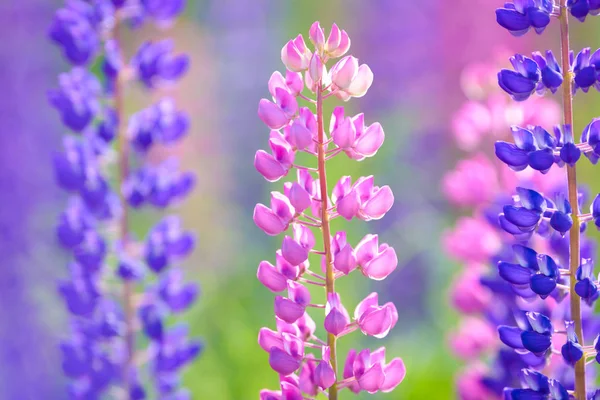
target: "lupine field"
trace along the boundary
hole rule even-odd
[[[600,243],[600,0],[160,0],[1,0],[0,5],[0,122],[0,258],[0,400],[310,400],[367,399],[444,400],[600,400],[600,272],[596,266]]]

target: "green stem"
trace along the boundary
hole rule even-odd
[[[321,82],[319,82],[317,92],[317,99],[316,103],[317,113],[318,135],[318,170],[321,200],[321,227],[323,235],[324,249],[326,260],[326,294],[335,293],[334,280],[335,280],[332,263],[333,261],[331,248],[329,215],[327,209],[327,202],[328,196],[326,172],[325,163],[326,165],[326,156],[325,152],[326,148],[324,137],[323,110],[323,95]],[[327,337],[327,345],[330,347],[331,365],[337,376],[336,343],[336,336],[328,332]],[[335,383],[329,389],[329,400],[338,400],[338,389]]]
[[[572,213],[573,225],[569,233],[570,262],[569,264],[570,286],[570,303],[571,317],[574,322],[575,327],[575,331],[581,344],[583,345],[584,339],[582,330],[581,311],[581,298],[575,293],[576,273],[580,263],[580,227],[577,184],[577,172],[575,166],[571,167],[567,165],[568,199],[573,210]],[[569,43],[569,31],[568,10],[566,6],[562,3],[559,16],[560,24],[561,50],[563,77],[563,110],[564,124],[573,128],[572,85],[572,76],[570,71],[569,54],[570,50]],[[583,358],[575,364],[575,395],[577,400],[586,400],[585,364],[585,360]]]

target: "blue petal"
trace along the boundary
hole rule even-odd
[[[549,387],[552,400],[569,400],[569,395],[567,391],[557,380],[553,379],[549,379],[548,381],[549,383]]]
[[[549,277],[557,277],[559,273],[559,269],[554,260],[554,259],[547,255],[540,255],[538,261],[538,265],[541,272],[545,275]]]
[[[518,262],[522,266],[527,267],[532,270],[535,271],[539,270],[537,258],[537,251],[522,245],[516,244],[512,246],[513,251]]]
[[[498,159],[505,163],[509,166],[516,170],[521,170],[526,168],[529,161],[527,152],[520,149],[514,144],[500,141],[495,143],[495,153]]]
[[[520,187],[516,187],[516,191],[519,197],[519,200],[522,206],[529,210],[533,210],[542,213],[546,210],[547,206],[546,198],[539,193],[533,190]]]
[[[573,221],[570,215],[557,211],[555,211],[550,219],[550,223],[553,229],[554,229],[562,234],[570,230],[573,224]]]
[[[548,377],[539,372],[534,370],[528,369],[523,369],[522,372],[523,379],[528,387],[531,389],[541,393],[549,393]]]
[[[575,77],[574,80],[576,84],[580,87],[584,88],[588,88],[592,86],[596,81],[598,77],[595,67],[589,66],[582,69],[575,73]]]
[[[522,342],[525,349],[537,354],[542,353],[546,351],[550,348],[551,344],[551,336],[543,334],[533,331],[524,331],[521,335]]]
[[[532,26],[536,28],[545,28],[550,22],[550,18],[549,14],[540,9],[529,8],[527,11],[527,16]]]
[[[531,284],[531,290],[544,298],[550,294],[555,289],[557,284],[556,279],[546,276],[542,274],[536,274],[531,277],[530,286]]]
[[[592,204],[591,209],[591,213],[594,218],[600,218],[600,194],[598,194],[595,198]]]
[[[514,327],[502,325],[498,327],[498,332],[500,340],[505,344],[510,347],[514,349],[524,349],[523,344],[521,339],[521,335],[522,331],[518,327]]]
[[[581,151],[577,148],[575,144],[571,143],[567,143],[560,149],[560,158],[566,163],[571,166],[574,166],[581,156]]]
[[[533,92],[534,92],[537,85],[537,81],[532,80],[512,70],[503,69],[498,74],[498,82],[501,88],[504,90],[517,101],[523,101],[530,97]]]
[[[563,77],[560,72],[547,67],[541,70],[542,77],[542,81],[545,87],[549,89],[555,89],[561,86],[563,81]]]
[[[545,172],[550,169],[554,162],[554,157],[553,153],[551,149],[545,149],[532,152],[528,154],[528,163],[530,167],[541,172]]]
[[[530,26],[530,22],[526,16],[514,10],[500,8],[496,10],[496,19],[499,25],[510,31],[519,31],[528,29]]]
[[[528,321],[534,331],[543,334],[549,334],[553,331],[552,324],[549,318],[543,314],[536,312],[526,312],[527,321]]]
[[[513,126],[511,129],[515,144],[518,148],[527,151],[535,151],[534,138],[533,133],[526,129],[517,126]]]
[[[581,298],[586,299],[592,298],[596,293],[597,295],[598,290],[595,284],[588,278],[584,278],[584,279],[580,281],[575,284],[575,291]]]
[[[508,205],[503,207],[503,211],[505,216],[508,221],[520,228],[533,228],[539,222],[540,218],[540,214],[535,211],[527,209],[523,207],[517,207]]]
[[[572,366],[579,360],[583,357],[583,350],[580,344],[571,341],[567,341],[561,348],[561,353],[566,363]]]
[[[519,235],[523,233],[518,227],[507,220],[504,214],[500,214],[498,218],[499,224],[502,229],[511,234],[515,235]]]
[[[547,398],[546,394],[539,393],[533,390],[529,389],[513,389],[509,391],[510,395],[509,399],[514,400],[546,400]]]
[[[527,268],[521,266],[517,264],[513,264],[502,261],[498,263],[498,267],[499,275],[504,279],[509,282],[513,284],[522,285],[530,283],[531,271]]]

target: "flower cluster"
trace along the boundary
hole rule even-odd
[[[58,87],[49,91],[49,101],[72,134],[65,137],[62,151],[56,153],[53,160],[56,182],[70,195],[67,207],[59,216],[56,233],[59,243],[72,254],[68,278],[59,283],[59,291],[71,316],[69,337],[61,343],[64,373],[72,379],[68,387],[69,398],[78,399],[102,398],[106,395],[135,399],[155,398],[170,399],[191,399],[189,392],[179,386],[179,370],[194,359],[201,351],[201,342],[189,339],[186,325],[168,325],[166,317],[186,310],[194,303],[200,291],[195,283],[185,283],[182,270],[174,265],[193,251],[195,236],[183,229],[178,216],[167,216],[153,227],[141,242],[132,235],[128,217],[130,210],[148,204],[164,210],[182,200],[194,186],[194,176],[177,168],[176,159],[153,165],[146,155],[152,147],[172,144],[184,136],[188,127],[187,117],[168,98],[131,116],[127,127],[123,107],[124,84],[138,81],[149,89],[174,82],[186,71],[188,56],[173,54],[172,42],[146,42],[131,60],[127,60],[120,48],[119,33],[126,25],[137,26],[147,20],[162,25],[171,23],[184,6],[184,1],[144,1],[72,0],[56,12],[49,34],[73,68],[60,76]],[[98,60],[101,66],[101,80],[89,70]]]
[[[346,54],[350,46],[349,35],[334,24],[327,38],[319,23],[315,21],[308,34],[315,50],[310,50],[301,34],[283,47],[281,57],[286,69],[285,74],[274,72],[267,85],[273,100],[263,99],[259,101],[258,116],[270,128],[269,151],[257,150],[254,166],[270,182],[277,182],[295,169],[295,179],[284,183],[282,192],[272,191],[269,205],[257,204],[254,211],[254,223],[268,235],[274,236],[290,230],[289,236],[284,236],[280,249],[276,251],[274,264],[268,261],[260,262],[257,273],[259,281],[276,295],[274,302],[277,329],[261,328],[258,340],[260,345],[269,355],[269,364],[280,376],[280,391],[263,390],[260,395],[262,400],[312,399],[325,390],[330,399],[337,399],[339,390],[346,388],[356,393],[363,391],[370,393],[391,391],[404,379],[405,367],[400,357],[386,363],[385,348],[348,352],[343,372],[338,371],[336,340],[356,330],[377,338],[384,338],[397,323],[398,315],[393,303],[380,304],[377,293],[370,294],[357,305],[351,317],[334,288],[334,281],[357,270],[372,280],[383,280],[396,269],[398,261],[394,248],[379,242],[378,235],[368,234],[353,248],[344,231],[331,232],[330,222],[336,218],[374,220],[381,219],[392,206],[394,198],[389,186],[376,186],[374,176],[361,177],[353,182],[350,176],[341,176],[330,195],[327,190],[326,161],[344,153],[348,158],[359,161],[375,155],[384,141],[384,131],[379,123],[366,124],[364,115],[347,116],[343,107],[336,107],[330,120],[328,139],[324,126],[323,101],[330,96],[344,101],[364,96],[373,81],[373,74],[366,64],[361,65],[355,57]],[[324,329],[328,339],[319,339],[316,325],[308,313],[309,309],[324,309]],[[323,303],[314,302],[307,285],[325,288],[326,295]],[[298,165],[298,159],[316,159],[317,168]],[[317,270],[309,268],[311,257],[317,258]],[[331,68],[327,68],[328,61],[339,59]],[[317,243],[323,243],[324,249],[316,250]]]
[[[445,234],[444,243],[447,253],[465,266],[452,285],[451,300],[453,307],[465,316],[457,330],[450,335],[450,346],[456,355],[467,362],[467,366],[457,379],[457,395],[462,399],[502,398],[504,387],[519,383],[520,369],[528,366],[522,357],[501,343],[495,332],[497,325],[515,325],[515,311],[523,306],[516,293],[498,272],[497,263],[502,260],[504,265],[519,264],[517,259],[505,258],[514,246],[521,246],[514,236],[520,239],[531,237],[531,230],[518,231],[522,236],[508,234],[499,223],[498,214],[506,200],[504,192],[518,185],[540,187],[550,190],[558,187],[560,177],[551,170],[542,181],[532,168],[525,166],[518,172],[490,159],[482,150],[491,147],[492,139],[506,137],[506,125],[552,125],[558,122],[558,107],[551,101],[541,98],[532,98],[526,102],[510,103],[496,88],[488,87],[487,82],[496,75],[495,66],[485,64],[468,67],[463,78],[465,94],[470,98],[457,113],[453,120],[453,129],[458,146],[474,154],[459,162],[456,168],[445,175],[443,182],[444,193],[450,202],[468,213],[459,219],[454,229]],[[564,240],[558,233],[547,251],[554,255],[564,247]],[[553,298],[526,305],[532,311],[552,306]],[[529,283],[531,272],[521,277],[519,281]],[[480,358],[493,360],[489,365],[481,364]],[[519,202],[510,207],[523,206]]]
[[[490,371],[492,376],[511,376],[510,380],[501,380],[493,391],[505,399],[524,399],[585,400],[598,398],[594,376],[586,376],[586,365],[593,362],[598,353],[599,318],[593,314],[592,306],[597,297],[598,282],[593,273],[594,246],[584,236],[588,222],[597,222],[600,195],[592,201],[590,213],[582,213],[588,201],[584,188],[578,186],[576,167],[583,158],[582,153],[593,163],[597,162],[597,130],[595,119],[585,128],[578,143],[574,140],[572,98],[578,88],[586,91],[597,82],[596,55],[585,49],[575,57],[569,51],[569,12],[582,21],[588,13],[595,14],[599,5],[591,1],[516,1],[497,11],[498,22],[514,34],[524,34],[531,25],[540,33],[551,21],[551,17],[559,17],[562,47],[560,64],[549,51],[545,58],[535,52],[532,59],[517,54],[510,59],[515,71],[503,70],[498,74],[498,85],[516,101],[526,100],[535,91],[541,93],[547,88],[554,92],[561,86],[563,97],[563,124],[555,126],[551,135],[541,124],[517,124],[511,128],[514,143],[498,141],[495,146],[497,159],[514,171],[537,171],[548,175],[536,185],[515,182],[518,189],[509,191],[513,196],[503,198],[494,212],[487,212],[497,231],[503,231],[505,247],[491,260],[498,264],[494,275],[478,281],[500,296],[489,321],[497,328],[502,346],[500,351],[511,355],[503,357],[502,367]],[[552,173],[565,171],[567,176],[566,182],[557,184]],[[480,387],[490,388],[491,378],[479,378]],[[522,388],[518,388],[514,378],[520,375]]]

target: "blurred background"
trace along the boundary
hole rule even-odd
[[[338,287],[349,309],[373,290],[378,290],[383,301],[394,301],[401,315],[394,331],[379,344],[357,333],[341,341],[342,348],[387,345],[389,355],[402,357],[409,373],[395,392],[374,396],[383,399],[455,399],[454,380],[462,365],[449,351],[447,335],[456,325],[458,317],[447,301],[450,284],[460,267],[445,254],[441,238],[462,212],[444,200],[441,179],[466,154],[458,147],[452,121],[466,99],[463,70],[475,63],[494,62],[504,54],[556,47],[556,26],[550,27],[542,38],[531,34],[517,41],[495,24],[494,10],[503,0],[287,0],[189,0],[186,12],[170,31],[140,30],[123,37],[130,55],[143,38],[174,37],[177,49],[191,55],[193,66],[175,93],[176,103],[192,116],[192,132],[178,149],[186,166],[198,172],[198,188],[181,210],[186,226],[197,232],[200,246],[185,266],[188,276],[202,285],[202,295],[197,305],[184,316],[192,331],[206,342],[204,354],[185,372],[185,385],[191,389],[194,399],[243,400],[257,398],[260,388],[278,388],[278,379],[256,341],[259,327],[274,327],[272,296],[255,278],[258,262],[271,259],[282,238],[268,238],[251,221],[255,203],[264,201],[280,184],[268,184],[252,167],[255,150],[266,147],[269,132],[256,115],[258,100],[268,96],[267,81],[274,70],[284,70],[279,58],[282,45],[300,32],[306,36],[311,23],[318,19],[327,30],[334,21],[352,38],[351,53],[370,66],[376,79],[366,97],[345,104],[352,112],[365,111],[367,123],[381,122],[386,134],[386,143],[376,157],[357,164],[342,157],[331,164],[329,175],[332,184],[342,175],[375,175],[378,183],[392,186],[396,203],[383,220],[367,224],[359,222],[333,224],[335,229],[347,229],[353,244],[368,232],[377,233],[399,253],[400,267],[385,281],[373,282],[357,276],[341,281]],[[65,333],[68,318],[56,290],[56,280],[66,274],[67,255],[55,244],[54,223],[66,200],[54,183],[50,167],[52,151],[58,149],[63,132],[57,115],[46,102],[46,91],[56,85],[57,74],[68,67],[46,35],[54,12],[63,3],[55,0],[1,0],[0,9],[0,258],[0,399],[66,399],[57,342]],[[588,122],[600,104],[596,92],[576,100],[576,134]],[[595,33],[594,24],[574,25],[574,48],[579,49]],[[142,91],[127,93],[126,106],[129,113],[149,104]],[[600,185],[587,165],[581,179]]]

